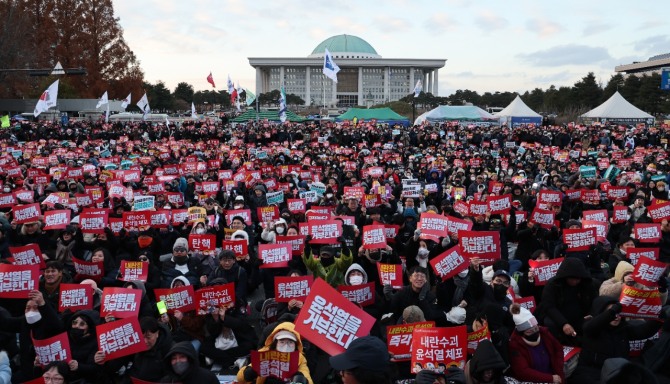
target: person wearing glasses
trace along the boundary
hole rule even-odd
[[[410,284],[392,294],[390,293],[389,286],[385,290],[385,294],[390,302],[390,310],[393,314],[393,319],[396,321],[401,318],[404,309],[412,305],[418,306],[422,310],[427,321],[435,321],[442,312],[437,309],[435,296],[430,289],[430,285],[427,280],[428,272],[426,268],[416,265],[410,269],[408,274]]]
[[[44,380],[45,384],[66,384],[70,382],[68,378],[70,374],[70,369],[67,363],[63,361],[57,361],[49,363],[45,366],[42,377]]]

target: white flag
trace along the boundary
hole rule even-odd
[[[281,122],[284,123],[287,119],[287,108],[285,90],[283,85],[282,84],[281,89],[279,105],[279,117]]]
[[[419,79],[416,84],[414,90],[414,96],[415,98],[419,97],[419,96],[423,89],[421,80]]]
[[[143,114],[143,118],[147,118],[146,117],[150,112],[150,107],[147,96],[146,91],[145,93],[142,97],[137,103],[136,105],[142,110]]]
[[[236,90],[237,91],[236,94],[237,94],[235,102],[236,108],[238,112],[241,112],[240,99],[240,95],[243,90],[243,88],[239,87],[239,84]]]
[[[341,70],[334,61],[328,49],[325,49],[324,61],[323,70],[323,74],[337,83],[337,73]]]
[[[230,95],[232,95],[235,89],[234,85],[230,77],[230,75],[228,75],[227,84],[228,91]]]
[[[49,86],[42,94],[39,99],[36,105],[34,112],[34,117],[36,117],[43,112],[49,111],[48,109],[57,105],[57,101],[59,80],[57,80]]]
[[[122,102],[121,107],[125,109],[126,109],[129,104],[130,106],[131,101],[131,97],[132,93],[130,93]]]
[[[108,104],[109,100],[108,99],[108,95],[107,91],[106,91],[99,100],[96,106],[96,109],[103,105]]]
[[[199,119],[198,118],[195,107],[193,101],[192,103],[191,114],[191,118],[195,120]]]

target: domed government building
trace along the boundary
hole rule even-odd
[[[382,58],[368,42],[356,36],[343,34],[330,37],[317,45],[309,56],[302,58],[248,58],[250,65],[256,69],[256,88],[257,94],[279,89],[283,82],[287,94],[294,94],[302,98],[307,105],[322,105],[342,107],[377,104],[398,100],[413,92],[417,80],[422,79],[423,91],[438,95],[438,70],[445,65],[447,59],[418,59]],[[340,68],[337,84],[322,74],[324,55],[327,48],[335,62]]]

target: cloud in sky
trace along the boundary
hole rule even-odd
[[[666,35],[656,35],[637,41],[633,43],[634,49],[645,53],[650,56],[666,53],[670,53],[670,38]]]
[[[503,17],[487,9],[480,12],[475,19],[475,23],[479,26],[482,31],[486,32],[490,32],[506,28],[509,24],[509,21]]]
[[[551,20],[537,18],[533,18],[526,22],[526,29],[531,32],[534,33],[543,38],[552,36],[564,31],[564,27]]]
[[[437,33],[435,32],[443,33],[447,31],[454,31],[458,29],[460,22],[455,18],[446,13],[438,12],[430,16],[422,25],[431,33]]]
[[[612,24],[601,22],[594,21],[587,24],[583,29],[582,36],[587,37],[598,34],[603,34],[615,27]]]
[[[520,53],[516,56],[525,62],[538,67],[555,67],[567,65],[594,65],[606,60],[612,59],[606,48],[600,47],[594,47],[577,44],[569,44],[556,46],[543,50],[527,53]]]

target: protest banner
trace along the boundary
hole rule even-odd
[[[394,225],[386,224],[384,225],[385,229],[385,236],[389,244],[395,244],[395,239],[399,231],[400,227],[399,225]]]
[[[491,340],[491,335],[487,324],[485,326],[477,331],[469,332],[467,334],[467,348],[468,354],[474,354],[475,351],[480,342],[484,340]]]
[[[349,187],[345,186],[343,190],[343,196],[344,196],[358,200],[362,200],[364,195],[365,195],[365,188],[361,187]]]
[[[660,242],[661,238],[661,224],[643,224],[635,223],[633,229],[633,234],[635,238],[641,243],[656,243]]]
[[[583,211],[582,216],[582,220],[590,221],[594,221],[607,222],[608,220],[608,214],[607,210],[603,209],[601,210],[591,210]]]
[[[581,351],[581,347],[563,346],[563,348],[564,362],[568,362],[571,359],[576,356],[578,357],[578,355]]]
[[[658,260],[660,255],[660,248],[640,248],[634,247],[627,249],[627,256],[633,266],[636,266],[638,261],[640,257],[644,257],[648,258],[652,260]]]
[[[429,238],[438,241],[438,239],[447,235],[447,225],[448,221],[447,217],[439,214],[425,212],[421,214],[419,223],[417,228],[421,230],[421,236],[425,238]]]
[[[46,266],[45,262],[42,256],[42,252],[38,244],[33,243],[23,246],[9,247],[9,252],[12,256],[13,260],[12,264],[17,265],[36,265],[40,267],[40,269],[44,269]]]
[[[13,222],[17,224],[22,224],[32,222],[37,222],[42,214],[39,202],[34,204],[29,204],[13,206],[11,210],[12,214]]]
[[[537,286],[543,286],[553,277],[554,277],[564,259],[565,258],[556,258],[558,259],[544,260],[539,261],[537,260],[527,260],[530,268],[534,269],[534,284]]]
[[[301,301],[305,301],[310,292],[310,288],[313,282],[313,276],[310,275],[306,276],[274,276],[275,294],[275,300],[278,302],[288,302],[294,299]]]
[[[562,204],[563,194],[559,191],[554,191],[543,189],[538,192],[537,204],[547,206],[560,205]]]
[[[419,184],[403,184],[402,187],[401,198],[419,198],[422,192],[422,186]]]
[[[536,207],[532,212],[529,219],[529,222],[535,224],[539,225],[543,228],[547,229],[551,229],[554,225],[555,219],[555,215],[554,211],[541,209]]]
[[[279,191],[277,192],[268,192],[266,196],[268,205],[269,204],[280,204],[284,202],[284,193],[283,191]]]
[[[314,209],[311,209],[306,212],[305,217],[305,222],[316,221],[329,220],[333,217],[331,212],[319,212]]]
[[[5,194],[0,194],[0,208],[7,208],[16,206],[18,203],[16,198],[14,194],[12,193],[3,193]]]
[[[44,367],[50,363],[60,361],[69,362],[72,358],[69,340],[67,332],[63,332],[55,336],[45,339],[39,340],[32,337],[32,331],[31,336],[36,357],[36,361],[38,361],[40,366]]]
[[[403,279],[402,264],[394,264],[376,263],[379,277],[379,283],[382,285],[389,285],[395,289],[401,289],[403,286]]]
[[[179,287],[163,289],[164,288],[158,288],[154,290],[156,301],[162,301],[164,302],[169,313],[173,313],[177,310],[184,312],[193,311],[196,307],[194,299],[195,295],[193,285],[188,285]]]
[[[246,225],[251,225],[252,221],[251,220],[251,213],[250,209],[242,209],[238,210],[228,210],[225,215],[228,226],[230,226],[232,222],[233,218],[237,217],[237,216],[241,217]]]
[[[633,278],[636,282],[648,287],[657,287],[659,279],[663,276],[668,264],[664,262],[655,260],[644,257],[637,258],[637,262],[633,272]]]
[[[580,177],[586,179],[595,178],[597,170],[595,166],[581,166],[579,167]]]
[[[303,337],[331,356],[344,352],[349,346],[351,342],[357,338],[368,335],[376,320],[360,308],[345,298],[338,292],[322,279],[318,278],[311,287],[310,293],[295,321],[295,329]]]
[[[415,328],[413,332],[411,348],[411,366],[416,368],[419,364],[423,369],[431,369],[437,372],[439,365],[444,364],[447,368],[454,366],[462,369],[465,365],[465,361],[467,357],[467,326],[451,327]]]
[[[103,234],[108,221],[108,212],[104,212],[82,212],[79,216],[79,223],[82,233]]]
[[[411,350],[412,334],[414,329],[423,328],[431,328],[435,326],[435,321],[426,321],[424,322],[419,322],[406,324],[392,325],[387,326],[386,332],[387,338],[387,345],[389,352],[392,356],[390,360],[394,362],[403,361],[410,361],[411,357]]]
[[[585,204],[594,205],[598,205],[600,202],[600,191],[595,189],[587,190],[588,189],[583,189],[581,195],[581,201],[585,203]]]
[[[111,315],[116,318],[122,318],[137,317],[140,309],[140,304],[142,296],[142,290],[131,288],[105,287],[102,292],[101,304],[100,309],[101,316]]]
[[[79,277],[86,278],[90,278],[96,281],[98,281],[103,277],[104,271],[103,261],[95,262],[88,262],[75,258],[72,259],[76,273]]]
[[[342,236],[342,222],[338,220],[320,220],[316,221],[307,222],[308,232],[311,237],[312,235],[311,244],[329,244],[338,243],[337,238]]]
[[[488,204],[485,202],[480,202],[475,200],[471,200],[468,204],[468,211],[470,215],[475,216],[485,216],[488,211]]]
[[[533,313],[536,307],[536,305],[535,298],[532,296],[528,296],[530,297],[526,297],[516,298],[515,302],[519,304],[521,307],[525,308],[532,313]]]
[[[168,228],[171,219],[170,210],[161,210],[157,211],[151,211],[151,217],[150,226],[153,228]]]
[[[488,265],[501,258],[500,237],[500,233],[496,231],[460,231],[459,234],[461,251],[463,256],[470,258],[477,257],[480,259],[481,264]]]
[[[289,353],[285,353],[274,350],[261,351],[251,350],[250,355],[251,365],[260,378],[266,378],[271,377],[276,378],[284,382],[290,381],[294,374],[298,371],[299,365],[300,351],[296,351]]]
[[[491,214],[503,214],[508,213],[511,209],[511,194],[506,194],[501,196],[489,196],[487,199],[488,209]]]
[[[450,236],[457,236],[460,230],[468,231],[472,230],[473,222],[469,220],[462,219],[456,218],[452,216],[446,216],[447,220],[447,231]]]
[[[289,244],[258,244],[258,253],[259,259],[263,261],[263,264],[259,268],[281,268],[288,267],[288,263],[292,258],[292,246]]]
[[[659,223],[665,220],[670,219],[670,201],[666,202],[653,204],[647,208],[647,213],[652,219],[654,223]]]
[[[306,209],[306,200],[304,199],[288,199],[287,202],[287,206],[289,211],[293,214],[301,213],[305,213]]]
[[[387,245],[385,233],[385,225],[367,225],[363,227],[363,241],[362,241],[364,249],[385,249]]]
[[[661,310],[661,294],[657,289],[653,290],[645,290],[636,288],[632,286],[624,285],[618,301],[622,304],[621,316],[640,318],[657,318]]]
[[[147,211],[137,212],[131,211],[129,212],[123,212],[123,216],[122,214],[124,228],[128,230],[132,229],[136,229],[140,231],[145,230],[149,228],[151,224],[151,212]]]
[[[46,211],[44,214],[44,225],[43,230],[65,229],[71,221],[71,212],[68,208],[64,210],[58,210]]]
[[[316,192],[314,191],[302,191],[300,192],[299,193],[299,197],[300,199],[304,199],[307,203],[313,203],[317,202],[319,198]]]
[[[235,306],[235,286],[234,282],[214,286],[198,289],[200,290],[195,291],[195,301],[198,315],[204,315],[220,308],[229,308]]]
[[[581,229],[563,229],[563,243],[568,246],[567,250],[570,252],[588,251],[591,245],[596,245],[596,228],[583,228]]]
[[[582,228],[596,228],[596,242],[605,242],[607,234],[608,226],[607,222],[588,220],[582,220]]]
[[[276,244],[291,244],[292,256],[299,256],[303,254],[305,243],[305,236],[299,235],[287,236],[283,236],[277,235],[275,239],[276,239]]]
[[[91,309],[93,308],[93,287],[88,284],[73,284],[61,283],[59,286],[59,302],[58,311],[61,313],[68,309],[71,313],[75,313],[80,310]]]
[[[230,250],[234,252],[237,260],[242,260],[248,256],[248,245],[247,240],[243,239],[239,239],[235,240],[222,240],[222,250]]]
[[[200,223],[198,222],[206,223],[207,217],[207,213],[205,208],[201,207],[190,207],[187,209],[188,215],[188,223],[191,224]]]
[[[185,209],[171,209],[170,212],[171,218],[171,222],[173,225],[177,225],[182,224],[187,222],[188,216],[188,211]]]
[[[429,262],[438,277],[445,281],[468,268],[469,262],[462,254],[460,245],[451,248],[430,260]]]
[[[639,357],[645,348],[645,346],[649,347],[653,341],[658,339],[661,333],[660,329],[659,331],[652,336],[648,338],[639,340],[629,340],[629,354],[628,356],[632,359]]]
[[[147,262],[139,261],[121,260],[119,273],[118,280],[129,282],[136,280],[146,282],[148,277],[149,263]]]
[[[367,283],[353,286],[349,285],[340,285],[337,289],[342,295],[344,297],[350,301],[364,307],[375,304],[375,283],[373,282]]]
[[[139,321],[136,317],[131,317],[96,326],[96,333],[98,337],[98,350],[103,352],[106,360],[113,360],[124,356],[136,354],[147,350],[147,344],[145,343]]]
[[[613,206],[612,219],[612,223],[615,224],[619,224],[624,223],[629,220],[630,217],[628,211],[628,207],[624,205],[620,205],[622,206]]]
[[[626,186],[610,186],[607,190],[606,194],[608,199],[609,200],[613,201],[620,200],[625,202],[628,198],[628,187]]]
[[[39,289],[39,281],[40,271],[38,265],[18,265],[0,264],[0,298],[6,298],[27,299],[30,291]]]
[[[259,222],[264,223],[273,222],[279,219],[279,210],[277,206],[271,205],[270,206],[260,207],[257,208],[257,216]]]
[[[197,234],[191,233],[188,238],[189,246],[189,250],[194,251],[200,251],[204,253],[213,253],[216,248],[216,234]]]
[[[154,209],[155,205],[155,196],[151,195],[145,196],[139,196],[134,199],[133,206],[133,211],[146,211]]]

